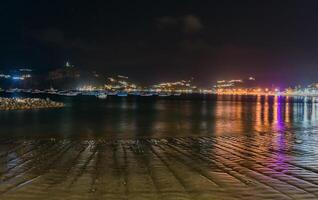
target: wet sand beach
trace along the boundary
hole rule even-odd
[[[237,137],[210,137],[125,140],[45,140],[35,140],[1,141],[0,168],[1,177],[0,192],[0,199],[146,199],[305,199],[318,199],[318,188],[317,153],[316,141],[311,140],[299,142],[273,142],[273,138],[261,136],[257,138]]]
[[[76,98],[56,99],[68,105],[60,109],[31,111],[8,111],[0,112],[1,129],[0,150],[0,199],[10,200],[31,199],[127,199],[184,199],[203,200],[218,199],[251,199],[318,199],[318,138],[318,121],[317,104],[305,102],[294,102],[276,97],[264,97],[242,98],[234,97],[230,99],[152,99],[110,98],[104,101],[95,99]]]

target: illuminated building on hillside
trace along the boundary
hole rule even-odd
[[[49,72],[49,79],[52,80],[70,79],[79,78],[80,76],[80,72],[72,65],[68,62],[66,62],[65,66],[61,68],[59,68]]]
[[[192,85],[192,80],[180,80],[182,81],[170,82],[166,82],[157,84],[152,86],[151,89],[156,92],[174,92],[187,93],[191,93],[197,89],[197,87]]]
[[[32,71],[33,70],[24,68],[22,69],[14,70],[11,74],[11,76],[13,80],[26,80],[31,78],[32,76]]]
[[[26,80],[31,78],[32,76],[32,70],[30,69],[19,69],[15,70],[11,70],[8,72],[0,72],[0,79],[4,79],[21,80]]]
[[[215,89],[236,89],[249,88],[251,89],[256,87],[256,79],[253,77],[249,77],[249,78],[245,80],[241,79],[225,80],[221,80],[217,81],[217,82],[214,86]]]
[[[7,73],[1,72],[0,73],[0,79],[10,79],[11,77],[11,75]]]
[[[22,69],[17,69],[6,71],[0,72],[0,84],[3,86],[1,87],[12,88],[27,88],[32,86],[33,78],[33,71],[32,69],[24,68],[20,68]]]
[[[133,91],[137,90],[137,86],[136,84],[131,82],[128,77],[120,75],[116,75],[118,76],[112,77],[107,78],[107,83],[104,85],[105,89],[113,91]]]
[[[272,95],[281,94],[280,90],[277,88],[270,88],[272,89],[266,88],[262,88],[258,86],[257,85],[256,79],[254,77],[250,77],[246,79],[224,80],[217,81],[217,82],[213,87],[215,91],[215,93],[220,94],[226,94],[233,95],[231,94],[238,95],[258,95],[262,94],[267,95]]]
[[[63,88],[76,88],[77,81],[79,81],[80,75],[80,71],[75,67],[68,62],[66,62],[65,66],[61,68],[56,69],[49,72],[49,74],[48,78],[52,87]]]

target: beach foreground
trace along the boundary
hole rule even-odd
[[[317,146],[313,140],[285,140],[284,136],[273,136],[268,134],[252,137],[244,136],[194,137],[155,139],[111,140],[96,139],[88,140],[62,139],[13,140],[1,141],[0,168],[1,177],[0,192],[0,199],[12,200],[23,199],[199,199],[318,199]]]

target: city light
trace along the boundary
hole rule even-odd
[[[13,76],[12,79],[15,80],[24,80],[26,78],[18,76]]]
[[[47,91],[50,93],[59,93],[48,89],[41,90],[39,88],[31,86],[33,82],[39,82],[45,80],[50,80],[48,88],[59,89],[63,88],[63,91],[71,90],[85,93],[86,94],[101,91],[111,94],[123,93],[127,94],[148,96],[148,94],[155,95],[168,96],[174,94],[194,94],[192,93],[203,94],[232,95],[249,95],[298,96],[318,96],[318,83],[313,83],[304,87],[299,86],[295,87],[288,87],[284,89],[271,84],[271,87],[262,87],[260,82],[253,76],[248,76],[247,78],[241,77],[227,80],[225,79],[218,80],[211,87],[205,88],[195,86],[193,79],[164,82],[160,82],[153,85],[141,85],[131,80],[128,76],[120,75],[110,77],[106,77],[99,74],[95,71],[90,72],[91,76],[90,81],[86,81],[81,71],[67,61],[64,67],[49,71],[47,76],[33,76],[34,74],[33,70],[28,68],[13,69],[6,71],[2,71],[0,74],[0,80],[4,80],[1,86],[2,90],[8,89],[9,92],[15,92],[23,90],[28,91],[31,89],[40,93]],[[68,87],[72,81],[76,86]],[[100,79],[99,83],[93,80],[92,81],[92,76],[95,80]],[[69,94],[74,94],[74,91]]]

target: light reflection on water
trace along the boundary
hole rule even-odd
[[[244,135],[271,134],[289,134],[301,133],[301,135],[316,134],[317,130],[317,103],[311,103],[309,99],[294,99],[290,97],[250,96],[214,96],[210,97],[198,97],[174,98],[120,98],[112,97],[102,101],[95,98],[82,97],[59,99],[64,101],[68,106],[64,109],[28,111],[0,111],[1,131],[2,137],[42,137],[46,138],[55,137],[77,137],[82,138],[99,137],[122,138],[156,137],[154,138],[167,137],[205,136]]]
[[[64,101],[69,107],[51,110],[0,112],[1,132],[2,138],[0,148],[0,199],[21,199],[27,196],[31,199],[193,199],[274,199],[317,199],[318,177],[317,113],[317,104],[310,99],[296,99],[285,97],[253,96],[222,96],[194,97],[182,98],[108,98],[106,101],[82,97],[59,99]],[[4,140],[5,137],[23,138],[15,140]]]

